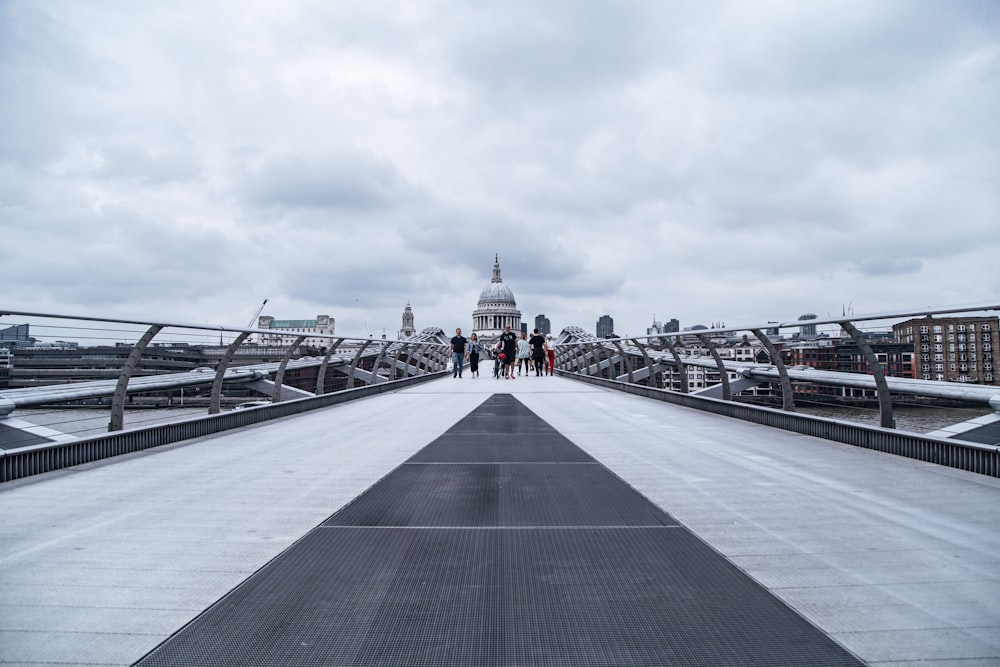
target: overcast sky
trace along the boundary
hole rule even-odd
[[[619,334],[642,334],[653,319],[678,318],[683,326],[793,319],[808,311],[819,315],[1000,302],[1000,3],[993,0],[690,1],[410,0],[406,2],[177,2],[0,0],[0,308],[245,326],[264,298],[277,319],[303,319],[329,313],[343,336],[396,335],[405,303],[411,302],[418,327],[469,328],[479,293],[489,283],[495,254],[526,322],[547,313],[555,330],[571,324],[593,331],[599,315],[611,314]]]

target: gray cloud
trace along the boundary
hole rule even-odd
[[[251,168],[243,184],[243,197],[248,206],[274,206],[294,208],[325,208],[355,211],[386,208],[403,204],[415,194],[390,162],[368,155],[356,153],[320,157],[311,160],[300,157],[281,157],[269,158]]]
[[[866,276],[874,277],[878,276],[899,275],[911,274],[919,272],[923,265],[921,260],[913,258],[895,258],[882,256],[882,258],[870,258],[856,263],[856,270]]]
[[[404,304],[411,301],[419,325],[466,325],[480,290],[488,283],[495,252],[527,320],[544,311],[556,326],[592,324],[607,311],[620,331],[639,332],[653,318],[678,317],[683,324],[784,319],[806,312],[838,311],[846,302],[862,313],[941,301],[1000,300],[1000,274],[983,269],[969,282],[969,267],[991,267],[1000,245],[995,229],[1000,212],[1000,97],[1000,11],[995,3],[825,2],[795,4],[748,1],[712,3],[598,2],[410,3],[389,13],[376,4],[349,7],[308,0],[279,8],[263,3],[92,4],[14,1],[0,4],[0,87],[8,104],[0,106],[0,269],[6,308],[132,315],[242,324],[264,297],[278,318],[332,314],[345,334],[397,329]]]

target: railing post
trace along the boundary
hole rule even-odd
[[[360,347],[353,359],[350,367],[347,384],[348,388],[355,388],[355,373],[362,354],[367,347],[371,344],[372,340],[370,339],[364,342]]]
[[[272,394],[271,402],[274,403],[280,402],[281,398],[281,389],[286,367],[291,357],[305,339],[306,335],[299,335],[293,342],[286,352],[281,361],[275,376],[275,385]]]
[[[315,395],[320,395],[325,394],[325,377],[329,364],[331,358],[335,351],[345,339],[341,337],[329,348],[324,356],[317,374],[317,381]]]
[[[632,343],[639,349],[648,372],[647,379],[647,386],[651,387],[655,387],[655,373],[652,361],[644,345],[637,339],[632,339]]]
[[[391,344],[391,341],[385,341],[378,353],[372,368],[372,375],[371,384],[377,384],[379,380],[378,371],[384,357],[385,352],[386,352]]]
[[[622,358],[623,362],[627,369],[628,384],[634,384],[633,367],[631,361],[626,354],[619,340],[612,340],[613,345],[614,344]]]
[[[395,380],[397,375],[400,358],[404,350],[409,350],[410,344],[408,343],[404,343],[399,345],[393,357],[391,366],[392,370],[390,377],[390,380]],[[404,378],[409,376],[408,369],[404,374]]]
[[[414,374],[420,374],[421,370],[425,373],[429,372],[427,365],[427,355],[425,351],[429,348],[430,343],[424,343],[417,346],[413,353],[411,358],[414,368]]]
[[[580,344],[576,343],[565,347],[560,351],[557,347],[557,359],[568,372],[576,373],[580,373],[580,361],[584,353]]]
[[[676,346],[668,340],[664,339],[661,339],[672,355],[674,359],[680,379],[681,387],[681,393],[689,393],[689,386],[686,365],[682,362],[679,354],[676,349]]]
[[[148,344],[162,329],[162,325],[152,325],[133,347],[130,354],[121,370],[113,397],[110,419],[108,427],[109,432],[122,430],[124,419],[124,407],[128,384],[132,374]]]
[[[895,423],[891,398],[884,372],[871,346],[858,329],[849,321],[845,320],[840,322],[841,327],[847,332],[863,354],[872,373],[876,386],[880,409],[880,425],[884,428],[895,428]]]
[[[597,366],[594,375],[598,377],[603,377],[601,365],[603,360],[603,354],[600,346],[596,342],[590,343],[589,352],[590,360],[587,360],[587,375],[591,375],[590,370],[592,366]]]
[[[714,343],[710,340],[706,334],[698,334],[699,339],[709,350],[715,361],[719,371],[723,390],[723,400],[731,401],[731,391],[728,373]]]
[[[559,346],[554,346],[555,351],[554,360],[554,366],[562,370],[568,369],[570,356],[568,348]]]
[[[217,414],[221,412],[221,394],[223,386],[223,379],[229,364],[234,356],[236,351],[249,336],[251,332],[241,332],[228,347],[217,367],[215,377],[213,381],[211,398],[210,401],[209,414]]]
[[[794,403],[792,385],[785,366],[777,350],[767,336],[759,329],[751,329],[752,333],[757,337],[768,352],[772,365],[774,365],[779,375],[782,394],[782,409],[790,412],[794,412]]]

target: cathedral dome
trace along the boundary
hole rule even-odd
[[[493,269],[493,276],[491,281],[481,292],[477,307],[473,314],[473,330],[481,340],[487,341],[497,339],[507,325],[516,331],[520,331],[521,323],[521,314],[517,307],[516,301],[512,290],[502,283],[499,261],[497,256]]]
[[[516,301],[512,292],[509,287],[500,282],[492,282],[481,291],[478,303],[480,307],[488,305],[501,305],[516,306]]]

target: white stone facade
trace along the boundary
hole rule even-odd
[[[335,332],[335,319],[327,315],[318,315],[316,319],[306,320],[278,320],[270,316],[260,316],[258,322],[258,329],[271,329],[282,330],[271,334],[261,334],[258,342],[262,345],[286,346],[292,344],[299,335],[321,334],[325,337],[307,337],[301,344],[312,347],[329,347],[332,343],[331,337]]]
[[[516,301],[512,292],[502,281],[498,255],[495,260],[491,283],[482,290],[476,309],[473,313],[473,323],[472,330],[482,341],[492,341],[497,339],[508,324],[514,332],[519,334],[521,325],[521,313],[517,308]]]

